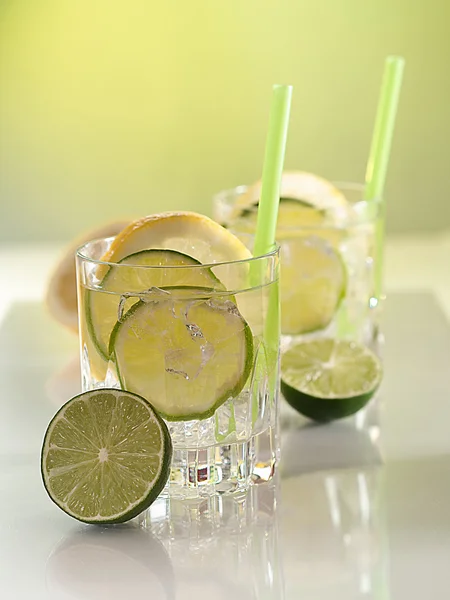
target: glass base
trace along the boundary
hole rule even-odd
[[[273,428],[269,427],[246,441],[222,445],[215,445],[204,448],[185,448],[174,446],[171,471],[169,480],[161,496],[182,499],[193,499],[207,496],[239,493],[246,492],[252,484],[270,481],[274,476],[278,459],[277,436]]]

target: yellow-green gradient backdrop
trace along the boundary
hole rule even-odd
[[[444,0],[167,0],[4,0],[0,1],[0,240],[62,240],[98,223],[123,214],[143,214],[165,209],[190,209],[210,213],[210,198],[215,190],[254,180],[260,175],[272,82],[285,82],[295,84],[286,167],[314,171],[332,179],[363,179],[384,58],[388,53],[404,54],[407,63],[388,180],[388,218],[390,231],[443,228],[450,224],[449,180],[450,82],[450,2]]]

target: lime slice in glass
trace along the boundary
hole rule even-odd
[[[120,382],[123,388],[141,395],[148,399],[160,414],[169,420],[183,420],[204,419],[210,417],[221,404],[241,391],[247,380],[251,369],[253,352],[253,339],[251,330],[233,300],[219,295],[209,288],[167,288],[147,301],[140,301],[131,308],[113,330],[110,347],[111,359],[115,362]]]
[[[300,413],[318,422],[326,422],[352,415],[365,406],[378,388],[382,379],[382,364],[374,353],[364,345],[352,341],[321,339],[296,344],[281,357],[281,390],[288,403]]]
[[[285,242],[300,237],[316,236],[325,240],[336,248],[346,237],[348,232],[343,228],[335,224],[333,214],[323,209],[319,209],[304,201],[287,198],[280,198],[276,236],[278,242]],[[229,228],[238,237],[243,237],[243,243],[247,242],[245,237],[255,233],[257,219],[258,203],[250,207],[243,209],[241,213],[229,223]]]
[[[85,303],[85,310],[87,326],[92,342],[105,361],[109,359],[108,348],[111,331],[118,319],[119,309],[124,312],[139,300],[139,296],[130,297],[122,296],[125,303],[121,304],[121,294],[130,294],[144,292],[153,287],[180,285],[199,285],[223,289],[222,285],[208,267],[188,269],[184,267],[201,265],[197,260],[185,254],[171,250],[150,249],[137,252],[120,260],[117,267],[110,267],[97,290],[86,290]],[[142,267],[159,267],[152,269],[147,269]],[[178,266],[182,268],[172,268]]]
[[[291,172],[285,171],[282,175],[280,189],[280,197],[298,200],[319,209],[331,210],[338,214],[345,215],[348,207],[348,202],[344,194],[331,183],[322,178],[310,173],[298,171]],[[238,198],[235,207],[236,214],[243,208],[256,204],[259,200],[261,195],[262,182],[259,180],[249,187],[245,193]]]
[[[306,237],[293,240],[281,246],[280,290],[281,298],[281,330],[284,335],[296,335],[312,332],[326,328],[332,320],[346,292],[346,269],[340,254],[325,241],[316,237]]]
[[[326,214],[324,210],[317,209],[307,203],[300,200],[285,198],[280,198],[277,225],[277,238],[280,242],[280,234],[283,238],[289,231],[299,227],[320,227],[324,222],[326,218]],[[251,234],[255,232],[256,228],[258,209],[259,203],[244,209],[231,223],[230,227],[232,231],[236,230],[240,232]]]
[[[141,397],[121,390],[107,388],[86,392],[71,399],[57,412],[48,427],[44,440],[41,457],[41,468],[44,485],[50,497],[65,513],[83,522],[96,524],[119,523],[128,521],[150,506],[163,489],[169,476],[172,452],[172,444],[167,427],[149,403]]]

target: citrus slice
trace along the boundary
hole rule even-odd
[[[285,237],[290,230],[295,231],[295,228],[302,227],[321,227],[327,217],[325,211],[317,209],[304,201],[281,197],[280,200],[277,224],[277,238],[280,242],[280,236]],[[242,210],[236,219],[231,222],[230,227],[244,233],[254,233],[256,229],[257,218],[259,202]]]
[[[99,353],[105,360],[109,359],[108,348],[111,331],[119,318],[119,313],[123,314],[135,303],[139,300],[139,295],[132,296],[133,293],[141,294],[155,288],[168,286],[183,285],[205,286],[223,289],[222,285],[208,267],[201,267],[197,260],[185,254],[171,250],[143,250],[121,259],[117,266],[111,266],[105,275],[101,283],[95,291],[86,289],[85,294],[85,310],[87,327],[91,338]],[[184,267],[197,267],[191,270]],[[144,267],[158,267],[148,269]]]
[[[215,294],[213,290],[204,288],[171,288],[163,291],[152,299],[138,302],[126,314],[122,322],[117,323],[111,335],[110,349],[111,357],[115,362],[120,382],[123,388],[146,397],[167,420],[183,420],[204,419],[210,417],[221,404],[241,391],[247,380],[251,369],[253,352],[253,338],[250,328],[232,300]]]
[[[280,198],[276,235],[277,242],[283,242],[300,237],[305,237],[314,235],[326,240],[336,248],[345,238],[347,233],[344,227],[340,226],[339,221],[335,222],[335,217],[324,209],[319,209],[303,201],[289,198]],[[242,210],[240,214],[229,222],[229,229],[239,237],[241,233],[246,234],[254,234],[256,229],[258,207],[258,203]]]
[[[51,315],[59,322],[75,332],[78,332],[77,299],[76,268],[75,255],[77,248],[88,241],[101,238],[114,236],[124,229],[129,221],[120,221],[107,224],[90,231],[82,235],[69,245],[63,253],[53,271],[48,283],[46,294],[46,303]]]
[[[325,329],[331,322],[346,292],[346,269],[343,261],[338,251],[322,239],[315,237],[306,237],[293,240],[281,246],[280,281],[281,309],[281,330],[284,335],[297,335]]]
[[[335,211],[339,214],[345,214],[348,209],[348,202],[344,194],[330,182],[316,175],[310,173],[299,171],[285,171],[282,176],[280,191],[280,197],[301,201],[305,204],[320,210]],[[259,203],[261,191],[261,181],[259,180],[249,187],[246,193],[240,196],[235,205],[235,216],[239,215],[243,209]]]
[[[81,521],[96,524],[119,523],[128,521],[150,506],[165,486],[169,475],[172,452],[172,445],[167,426],[145,399],[125,391],[105,388],[86,392],[72,398],[55,415],[49,425],[44,439],[41,457],[41,468],[44,485],[50,497],[64,512]]]
[[[213,220],[203,215],[191,212],[166,212],[145,217],[128,225],[115,239],[101,260],[109,262],[118,262],[124,257],[144,249],[166,249],[175,250],[186,254],[205,264],[240,260],[250,258],[251,254],[244,244],[231,233]]]
[[[288,403],[300,413],[318,422],[326,422],[352,415],[365,406],[378,388],[382,379],[382,364],[374,353],[364,345],[351,341],[326,339],[297,343],[282,356],[281,365],[281,390]]]

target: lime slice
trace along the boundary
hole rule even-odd
[[[85,303],[85,310],[87,327],[93,343],[105,361],[109,360],[108,349],[109,341],[111,332],[119,317],[119,307],[122,314],[139,300],[138,296],[128,298],[122,294],[141,293],[158,287],[189,284],[223,289],[222,285],[208,267],[186,270],[185,266],[196,266],[201,265],[197,260],[187,255],[171,250],[144,250],[128,256],[120,260],[117,267],[110,267],[103,279],[98,290],[86,290]],[[132,268],[145,266],[160,267],[156,269]]]
[[[289,231],[292,235],[296,235],[296,228],[301,227],[320,227],[324,222],[326,215],[324,211],[316,209],[309,204],[302,201],[288,198],[280,198],[277,226],[277,240],[287,236]],[[257,203],[249,207],[243,209],[241,213],[231,222],[229,226],[231,230],[251,234],[255,232],[256,228],[259,201]]]
[[[280,288],[281,302],[281,330],[284,335],[297,335],[324,329],[330,324],[346,292],[346,269],[340,254],[325,241],[315,237],[306,237],[293,240],[281,246]]]
[[[315,236],[325,240],[337,248],[347,236],[347,231],[343,228],[334,223],[332,214],[323,209],[318,209],[304,201],[288,198],[280,198],[276,235],[277,241],[283,243],[301,237],[308,237]],[[229,229],[240,239],[242,234],[246,235],[255,233],[257,220],[258,203],[252,206],[244,209],[238,216],[229,223]]]
[[[334,212],[336,217],[345,217],[348,209],[348,202],[344,194],[330,182],[314,174],[300,171],[285,171],[282,175],[280,190],[280,197],[300,201],[310,206],[319,210],[330,210]],[[241,209],[250,207],[260,200],[262,181],[257,181],[247,189],[246,193],[239,197],[235,207],[235,217],[243,210]]]
[[[96,524],[119,523],[128,521],[150,506],[163,489],[169,475],[172,452],[172,445],[167,426],[146,400],[134,394],[116,389],[102,389],[83,393],[69,400],[56,414],[49,425],[44,440],[41,457],[41,467],[44,485],[50,497],[64,512],[83,522]]]
[[[251,330],[232,300],[214,294],[214,290],[203,288],[174,288],[166,290],[148,301],[140,301],[127,312],[122,323],[118,322],[112,333],[110,347],[111,357],[115,362],[122,387],[146,397],[167,420],[183,420],[204,419],[210,417],[221,404],[241,391],[247,380],[251,369],[253,352],[253,339]]]
[[[376,355],[365,346],[352,341],[322,339],[296,344],[281,357],[281,390],[288,403],[300,413],[318,422],[326,422],[352,415],[365,406],[380,385],[382,378],[382,365]]]

